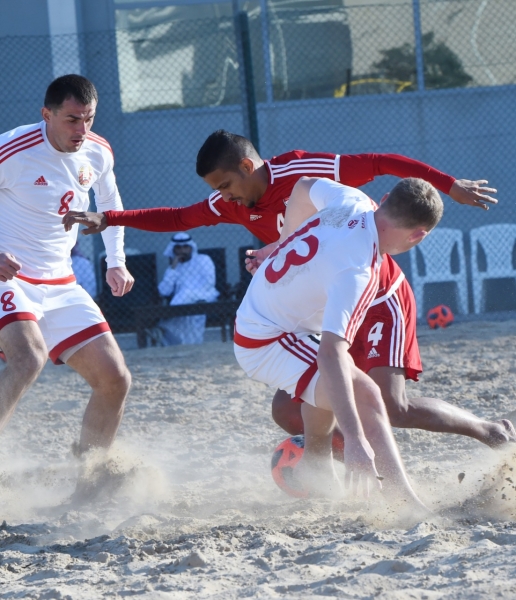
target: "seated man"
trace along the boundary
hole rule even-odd
[[[285,226],[288,232],[292,230],[288,220],[290,205],[307,195],[313,205],[326,208],[307,220],[272,252],[255,274],[237,314],[234,342],[237,360],[250,377],[283,390],[303,401],[302,410],[306,448],[295,470],[297,481],[306,489],[315,492],[341,490],[332,463],[332,435],[336,420],[345,437],[344,458],[347,480],[355,493],[360,486],[367,495],[371,486],[381,487],[381,479],[390,498],[401,500],[414,517],[428,511],[412,489],[399,454],[379,388],[372,380],[355,366],[348,350],[362,321],[378,290],[380,266],[384,255],[405,252],[418,243],[436,226],[442,216],[443,206],[440,196],[431,185],[419,179],[403,179],[383,201],[378,211],[366,194],[327,179],[303,178],[295,185],[289,204]]]
[[[180,232],[174,235],[162,255],[169,257],[170,264],[158,286],[159,293],[166,298],[171,296],[170,305],[177,305],[201,302],[214,302],[218,297],[219,293],[215,287],[215,267],[210,257],[197,252],[197,246],[189,234]],[[162,333],[161,343],[165,345],[186,344],[199,344],[203,343],[206,315],[189,315],[191,316],[176,317],[161,321],[159,327]]]

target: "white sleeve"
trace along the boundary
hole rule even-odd
[[[95,201],[98,212],[104,212],[108,210],[113,210],[122,211],[123,207],[121,199],[116,183],[115,176],[113,170],[113,162],[112,159],[97,182],[93,184],[95,196]],[[125,266],[124,239],[124,227],[120,226],[109,227],[101,233],[106,251],[106,259],[108,268]]]
[[[313,184],[309,191],[310,199],[318,211],[322,210],[330,206],[332,207],[355,206],[356,203],[362,200],[368,200],[368,197],[361,191],[351,187],[346,186],[329,179],[321,178]]]

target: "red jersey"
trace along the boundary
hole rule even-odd
[[[414,177],[426,180],[443,193],[448,193],[455,179],[421,162],[398,155],[385,154],[338,155],[326,153],[311,153],[301,150],[294,150],[265,161],[269,178],[267,190],[254,207],[248,208],[235,202],[225,202],[218,190],[201,202],[185,207],[174,207],[105,212],[108,225],[121,225],[149,231],[162,232],[184,231],[201,226],[209,226],[221,223],[241,224],[260,240],[267,244],[277,241],[281,233],[287,203],[296,182],[302,177],[325,177],[352,187],[359,187],[371,181],[378,175],[394,175],[401,178]],[[377,301],[383,296],[387,298],[403,278],[403,273],[395,261],[386,255],[380,270],[380,287],[378,291]]]
[[[394,175],[401,178],[410,177],[422,178],[444,193],[448,193],[455,179],[423,163],[399,155],[382,154],[339,155],[324,153],[311,153],[300,150],[294,150],[265,161],[269,176],[268,186],[265,193],[253,208],[248,208],[235,202],[225,202],[219,192],[214,192],[207,199],[187,207],[173,207],[105,212],[108,225],[122,225],[147,231],[168,232],[184,231],[198,227],[216,225],[220,223],[241,224],[260,240],[267,244],[278,240],[283,224],[286,204],[296,182],[302,177],[325,177],[352,187],[359,187],[371,181],[378,175]]]

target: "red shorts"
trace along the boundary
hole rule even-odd
[[[366,373],[373,367],[393,367],[405,369],[405,378],[418,381],[418,376],[422,371],[422,365],[416,335],[416,307],[414,295],[408,282],[404,279],[395,292],[384,301],[370,307],[349,351],[353,358],[357,367]]]

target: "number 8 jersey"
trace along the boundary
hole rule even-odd
[[[367,310],[376,296],[379,283],[379,270],[382,259],[378,251],[378,238],[374,217],[375,204],[361,191],[321,178],[310,188],[310,196],[315,205],[327,206],[308,220],[281,244],[263,263],[253,278],[237,314],[235,339],[264,340],[275,338],[283,333],[318,333],[329,331],[344,338],[351,344]]]
[[[73,226],[71,232],[66,232],[62,224],[62,217],[70,210],[89,210],[89,190],[93,188],[98,210],[103,211],[109,209],[122,210],[122,204],[113,173],[113,154],[107,141],[94,133],[90,132],[79,151],[72,153],[60,152],[51,145],[46,135],[46,124],[42,123],[19,127],[0,136],[0,251],[12,254],[22,265],[20,277],[37,282],[51,282],[57,280],[73,280],[70,252],[77,239],[78,225]],[[124,266],[125,262],[123,247],[123,228],[116,227],[109,229],[102,234],[106,248],[108,267]]]

